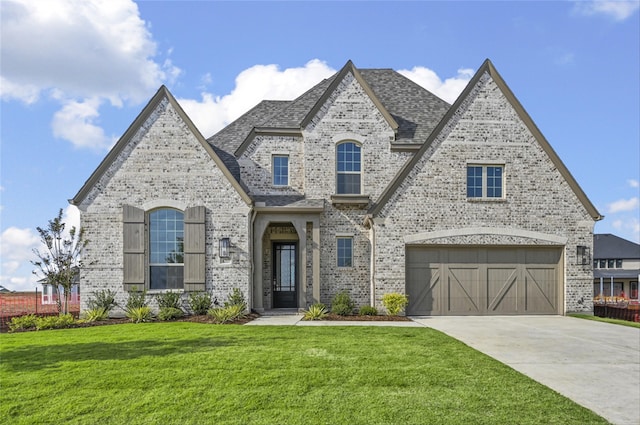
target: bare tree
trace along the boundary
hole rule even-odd
[[[38,261],[30,261],[37,269],[32,272],[42,278],[43,283],[50,285],[57,290],[58,294],[57,304],[59,313],[68,313],[68,304],[73,283],[83,265],[81,256],[89,241],[84,238],[84,229],[80,227],[79,232],[74,226],[65,235],[65,224],[62,220],[63,211],[61,208],[56,218],[49,220],[47,228],[37,227],[37,231],[46,250],[33,249],[34,254],[38,257]],[[60,298],[60,294],[64,294],[64,307]]]

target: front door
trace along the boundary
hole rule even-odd
[[[297,308],[296,278],[297,274],[296,265],[296,242],[278,242],[273,244],[273,308]]]

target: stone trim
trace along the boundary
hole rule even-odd
[[[475,235],[496,235],[518,237],[530,239],[535,239],[558,245],[566,245],[568,238],[566,237],[521,229],[490,227],[468,227],[470,228],[451,229],[427,232],[423,232],[411,235],[407,235],[403,237],[405,244],[422,243],[433,239],[446,238]]]

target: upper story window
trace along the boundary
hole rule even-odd
[[[502,198],[504,191],[504,180],[503,176],[504,166],[500,165],[467,165],[467,198]]]
[[[273,155],[272,158],[273,182],[273,186],[289,186],[289,155]]]
[[[602,269],[607,268],[622,268],[623,266],[623,260],[621,259],[598,259],[594,260],[594,268],[598,268]]]
[[[361,147],[354,142],[345,142],[337,145],[336,158],[337,194],[361,194]]]
[[[158,209],[149,213],[149,262],[150,272],[149,289],[155,290],[168,289],[183,289],[184,249],[184,214],[178,210],[170,209]]]

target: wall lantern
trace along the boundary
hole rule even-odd
[[[586,265],[591,263],[590,252],[590,247],[586,246],[582,246],[581,245],[577,246],[577,263],[580,265]]]
[[[229,258],[230,256],[230,239],[228,238],[221,238],[219,241],[219,256],[222,258]]]

